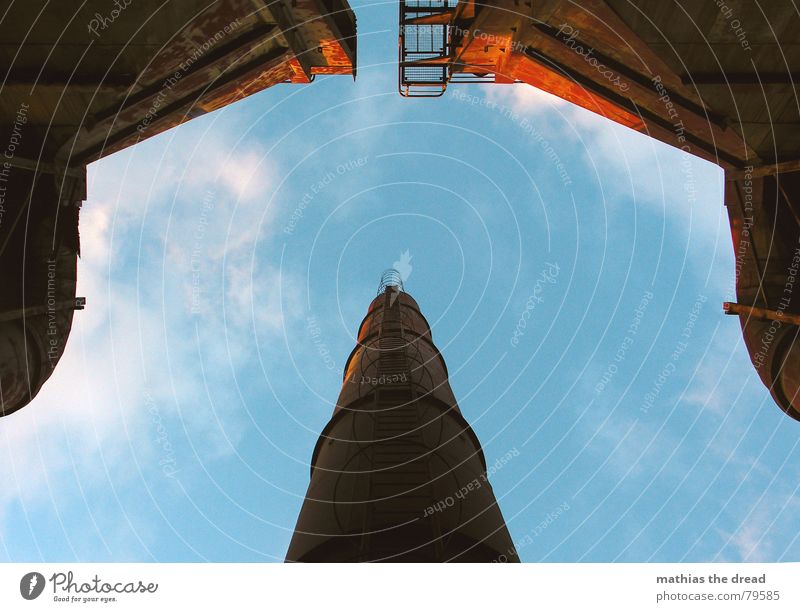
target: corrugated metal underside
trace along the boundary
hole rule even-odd
[[[85,197],[85,164],[280,82],[308,83],[318,74],[355,74],[355,18],[345,0],[176,0],[159,3],[133,0],[89,0],[76,8],[77,3],[30,0],[11,3],[0,16],[0,89],[0,268],[3,272],[0,296],[0,416],[11,414],[28,404],[53,372],[70,334],[73,311],[84,303],[75,296],[78,243],[78,210]]]
[[[793,85],[800,53],[796,32],[800,31],[800,17],[790,0],[759,3],[728,1],[722,9],[714,2],[644,0],[633,4],[627,0],[535,1],[496,0],[487,4],[463,0],[446,15],[450,20],[448,57],[430,60],[431,65],[448,65],[448,80],[456,83],[463,74],[483,78],[492,74],[496,83],[526,82],[670,144],[689,148],[690,152],[732,169],[800,158],[800,109]]]
[[[653,53],[666,62],[686,86],[740,135],[763,163],[800,158],[800,107],[794,85],[800,60],[800,16],[791,0],[774,0],[770,2],[725,2],[726,11],[715,2],[682,1],[678,2],[639,2],[634,5],[626,0],[608,0],[609,5],[649,48]]]
[[[14,2],[0,24],[0,62],[8,68],[1,88],[0,115],[7,127],[23,104],[29,106],[24,147],[26,158],[74,167],[106,155],[192,118],[282,82],[309,82],[315,74],[354,74],[355,59],[355,19],[346,2],[305,0],[290,2],[263,2],[259,0],[184,0],[159,4],[120,0],[116,8],[114,3],[88,2],[76,10],[74,3]]]

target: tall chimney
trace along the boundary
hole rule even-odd
[[[432,340],[430,328],[414,299],[404,291],[399,272],[391,270],[384,273],[377,296],[372,302],[358,332],[358,342],[345,365],[344,380],[334,413],[319,437],[311,459],[311,480],[286,557],[287,562],[466,562],[519,561],[487,476],[484,456],[478,439],[462,415],[449,384],[445,362]]]

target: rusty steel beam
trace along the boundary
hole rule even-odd
[[[192,76],[241,52],[243,47],[246,47],[263,38],[275,29],[275,24],[266,24],[249,31],[226,44],[202,57],[192,64],[187,70],[182,73],[182,79]],[[172,75],[172,70],[168,73],[163,74],[149,85],[145,86],[140,90],[127,96],[119,102],[95,114],[89,118],[88,125],[92,126],[107,119],[113,118],[128,109],[151,99],[159,93],[164,87],[163,83],[165,78]]]
[[[22,319],[29,317],[42,315],[51,312],[66,310],[84,310],[86,303],[86,297],[76,297],[72,299],[59,301],[51,305],[41,306],[36,306],[0,312],[0,322],[4,322]]]
[[[311,65],[307,53],[313,48],[304,38],[302,33],[285,4],[285,0],[273,0],[269,5],[263,0],[250,0],[260,18],[265,19],[264,11],[268,11],[276,20],[283,36],[287,39],[291,48],[309,83],[313,80]]]
[[[161,122],[170,121],[172,114],[194,103],[200,102],[205,96],[213,94],[231,83],[243,78],[259,69],[265,69],[271,65],[279,64],[288,60],[286,49],[278,48],[267,57],[258,57],[247,64],[235,70],[230,71],[224,78],[215,80],[209,83],[199,92],[193,91],[171,104],[164,107],[162,117],[153,121],[151,125],[157,125]],[[111,149],[116,144],[135,134],[138,126],[134,124],[110,135],[104,141],[94,145],[72,156],[72,164],[88,162],[96,155],[106,149]],[[264,61],[268,61],[266,67]]]
[[[761,320],[780,321],[800,326],[800,315],[764,308],[751,306],[730,302],[723,302],[723,310],[726,315],[738,315]]]
[[[128,89],[136,83],[136,75],[131,73],[95,74],[78,73],[74,74],[43,69],[39,70],[23,69],[12,67],[8,72],[3,83],[3,87],[53,87],[64,88],[69,87],[82,88],[91,90],[98,89]]]
[[[738,181],[747,178],[758,178],[766,176],[790,173],[800,171],[800,160],[791,160],[789,161],[756,167],[751,169],[731,170],[726,171],[725,176],[725,181]]]
[[[715,72],[711,73],[705,73],[685,74],[681,75],[682,84],[689,85],[702,86],[706,85],[743,86],[780,85],[787,87],[792,87],[793,83],[800,83],[800,73],[776,72],[752,73],[732,73]]]
[[[612,103],[631,114],[639,117],[651,127],[657,127],[661,129],[664,136],[659,138],[675,145],[678,140],[673,122],[647,107],[653,106],[652,97],[641,97],[627,96],[617,92],[609,87],[599,84],[590,77],[537,51],[527,49],[525,54],[528,59],[532,60],[549,69],[558,72],[584,89]],[[700,149],[704,154],[704,158],[723,162],[734,166],[740,163],[740,159],[731,153],[721,150],[717,143],[691,132],[687,130],[680,135],[688,142]]]

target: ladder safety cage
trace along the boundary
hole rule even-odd
[[[450,76],[449,72],[450,54],[449,25],[457,0],[400,0],[399,35],[399,92],[405,97],[438,97],[444,93]]]
[[[461,59],[464,49],[465,39],[469,39],[470,31],[459,25],[464,22],[465,14],[475,12],[475,3],[471,0],[400,0],[399,33],[398,90],[403,97],[440,97],[450,83],[495,83],[496,79],[491,65],[473,65],[465,63]]]

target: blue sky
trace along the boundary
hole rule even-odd
[[[89,166],[89,198],[82,209],[78,294],[87,297],[87,310],[77,313],[67,351],[50,381],[30,406],[0,422],[0,558],[7,561],[282,561],[308,482],[308,460],[338,394],[344,363],[382,272],[408,251],[412,262],[405,288],[419,301],[445,358],[462,411],[480,437],[489,464],[515,448],[520,454],[491,477],[496,496],[524,561],[795,561],[800,559],[797,426],[775,406],[749,362],[736,319],[723,316],[720,303],[733,297],[733,255],[722,195],[721,170],[524,85],[452,87],[440,100],[406,100],[396,94],[396,3],[353,2],[359,25],[359,79],[321,78],[309,86],[277,86]],[[556,265],[559,273],[536,285],[542,271]]]

